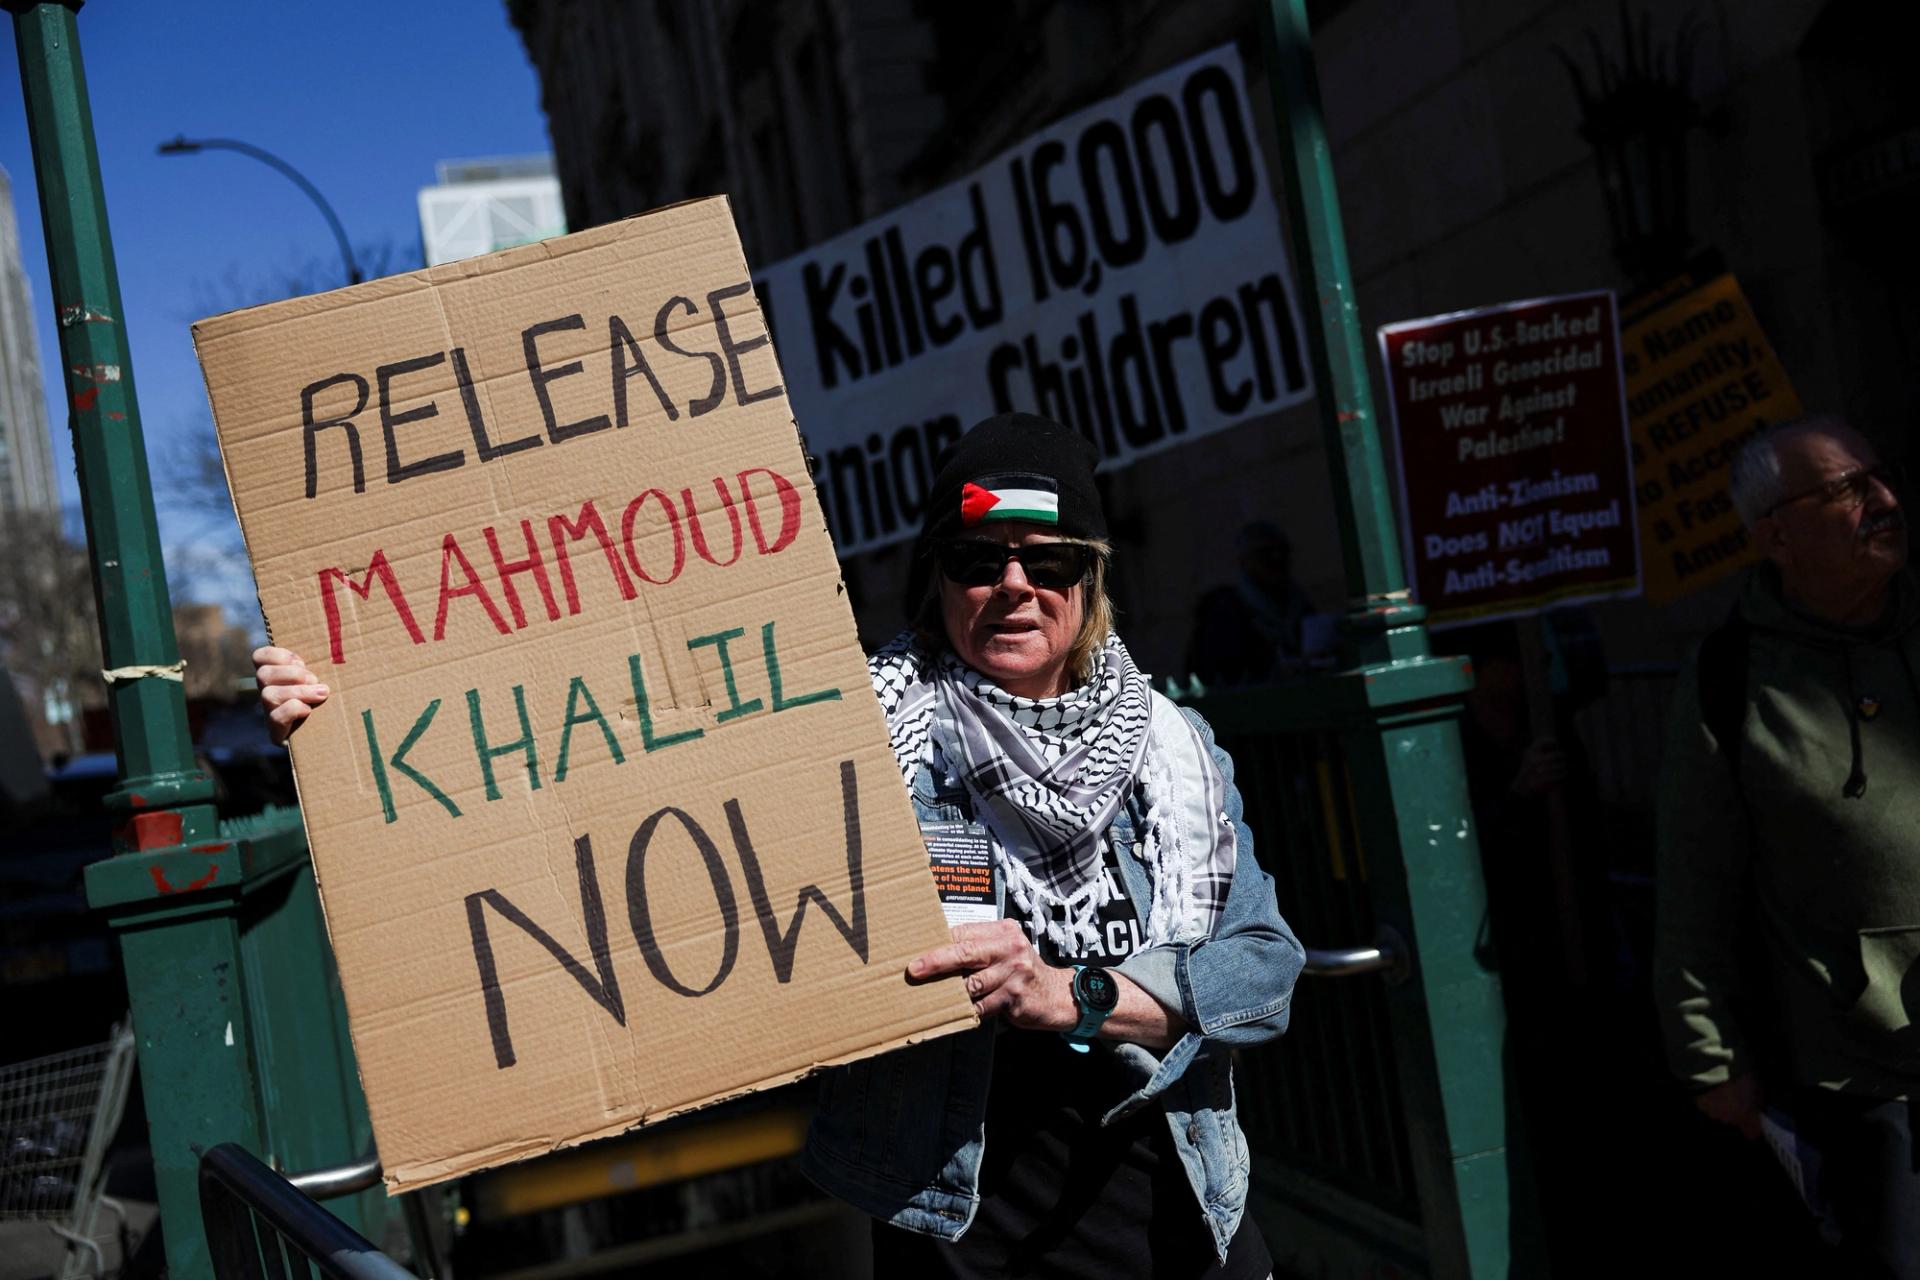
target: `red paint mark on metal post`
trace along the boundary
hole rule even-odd
[[[88,388],[73,397],[73,403],[76,410],[83,412],[89,411],[94,408],[98,398],[99,390],[97,386]]]
[[[159,893],[167,895],[183,892],[190,892],[202,889],[213,883],[218,873],[218,864],[213,862],[205,873],[181,887],[173,886],[168,880],[163,869],[156,865],[148,869]]]
[[[133,848],[140,851],[179,845],[182,839],[183,829],[182,814],[172,811],[162,811],[135,814],[130,822]]]

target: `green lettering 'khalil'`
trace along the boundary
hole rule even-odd
[[[841,694],[839,688],[830,688],[799,695],[790,699],[783,697],[783,685],[775,642],[775,622],[769,621],[762,628],[763,647],[773,711],[778,712],[791,708],[819,702],[840,700]]]
[[[391,824],[397,820],[397,812],[387,772],[389,767],[414,783],[441,805],[453,817],[458,818],[462,814],[455,803],[425,775],[406,763],[405,757],[426,731],[441,704],[441,699],[434,699],[425,708],[392,756],[384,759],[375,729],[371,709],[363,710],[363,726],[369,750],[373,776],[381,802],[385,822]]]
[[[705,730],[696,727],[658,738],[654,734],[649,700],[644,681],[639,655],[629,655],[630,681],[641,732],[643,749],[648,752],[702,737]]]
[[[727,646],[730,641],[745,636],[744,628],[737,627],[721,632],[692,638],[687,641],[689,651],[710,645],[716,648],[721,665],[729,706],[715,715],[715,723],[722,723],[763,709],[764,703],[759,697],[743,703],[739,697],[734,673]]]
[[[624,756],[612,729],[598,708],[582,677],[574,676],[570,683],[564,723],[553,778],[556,784],[565,780],[568,771],[572,730],[577,725],[591,723],[599,725],[615,765],[624,763]],[[576,705],[583,699],[587,708],[585,714],[576,714]]]
[[[523,753],[530,788],[536,791],[541,788],[535,743],[526,707],[523,686],[514,685],[512,691],[521,732],[520,738],[496,747],[487,743],[478,689],[469,689],[466,694],[473,741],[483,774],[486,798],[490,801],[499,799],[501,794],[496,781],[492,763],[495,757],[516,752]]]

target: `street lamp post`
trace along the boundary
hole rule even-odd
[[[363,278],[340,220],[329,203],[315,186],[293,166],[272,153],[246,142],[230,139],[188,139],[182,135],[158,145],[157,152],[162,155],[191,154],[207,150],[230,150],[250,156],[274,168],[292,181],[313,201],[327,221],[337,242],[346,269],[349,284],[359,284]]]

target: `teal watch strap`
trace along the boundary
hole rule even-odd
[[[1076,965],[1070,987],[1080,1014],[1079,1020],[1073,1029],[1060,1032],[1074,1051],[1084,1053],[1089,1051],[1101,1025],[1118,1004],[1118,988],[1110,972],[1097,966]]]

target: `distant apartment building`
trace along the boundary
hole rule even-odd
[[[419,190],[418,201],[424,262],[428,267],[562,234],[568,229],[551,156],[527,156],[443,161],[437,165],[438,184]]]
[[[4,170],[0,170],[0,514],[22,511],[54,513],[59,509],[58,491],[51,459],[51,444],[30,289],[23,266],[10,180]]]

